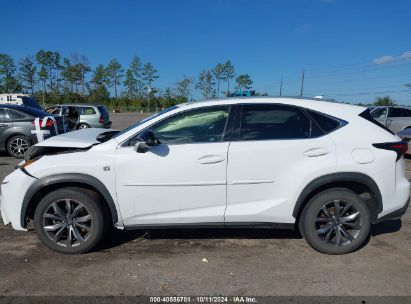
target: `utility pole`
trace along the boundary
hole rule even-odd
[[[303,68],[302,72],[301,85],[300,95],[301,97],[303,96],[304,84],[304,76],[305,72]]]
[[[281,75],[280,86],[280,90],[279,95],[281,98],[282,94],[282,82],[283,84],[282,80],[282,76]]]

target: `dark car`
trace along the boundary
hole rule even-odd
[[[42,119],[51,115],[48,113],[39,109],[18,105],[0,105],[0,151],[7,151],[12,156],[19,158],[23,158],[29,147],[38,142],[36,131],[35,120],[37,118]],[[56,132],[53,120],[48,119],[45,125],[40,124],[44,139],[48,138],[56,134]],[[60,124],[57,120],[56,124]]]

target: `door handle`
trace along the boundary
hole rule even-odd
[[[0,124],[0,127],[6,127],[8,125],[4,124]]]
[[[305,155],[309,157],[315,157],[325,155],[329,153],[329,151],[327,149],[318,147],[316,148],[312,148],[304,152],[304,156]]]
[[[198,159],[197,161],[202,164],[213,164],[221,162],[225,160],[225,158],[221,156],[217,155],[206,155],[208,156],[204,156]]]

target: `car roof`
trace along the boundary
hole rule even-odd
[[[322,99],[299,97],[276,97],[258,96],[256,97],[240,97],[217,99],[208,100],[204,101],[190,102],[178,105],[180,107],[192,108],[210,105],[239,104],[262,104],[266,103],[275,104],[280,104],[296,106],[322,112],[329,115],[338,117],[343,119],[347,119],[356,115],[368,109],[366,107],[349,104],[341,103],[334,101],[327,101]]]

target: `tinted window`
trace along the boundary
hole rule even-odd
[[[402,112],[404,117],[411,117],[411,110],[409,109],[404,109],[406,108],[402,109],[404,111]]]
[[[9,109],[9,113],[12,119],[18,120],[19,119],[23,119],[27,117],[22,113],[16,110]]]
[[[226,124],[229,114],[229,106],[217,106],[191,110],[175,115],[160,122],[151,127],[150,128],[162,143],[171,144],[203,143],[208,142],[218,142],[222,141]]]
[[[311,129],[313,125],[310,119],[304,114],[302,110],[296,107],[281,105],[244,105],[241,114],[241,122],[239,138],[241,140],[256,140],[279,139],[294,139],[309,138],[312,136]]]
[[[96,114],[96,112],[94,108],[92,107],[79,107],[78,109],[81,115],[91,115]]]
[[[321,114],[315,111],[309,110],[307,110],[307,111],[311,117],[315,120],[323,131],[327,133],[331,132],[340,126],[340,122],[335,119],[323,114]]]
[[[402,117],[402,113],[401,108],[390,108],[389,115],[387,116],[392,117]]]

